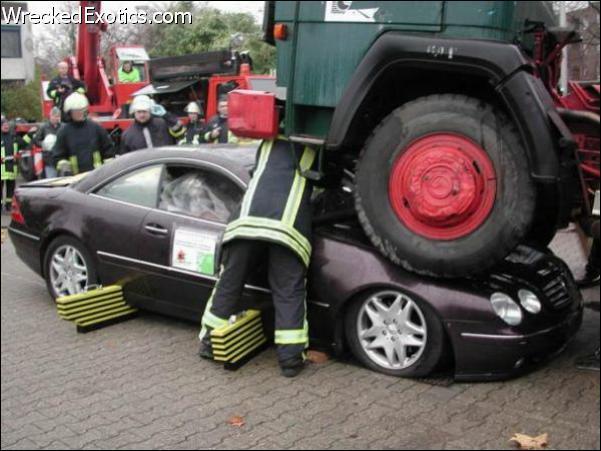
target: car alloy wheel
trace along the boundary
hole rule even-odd
[[[51,258],[50,267],[50,279],[51,285],[57,297],[81,293],[84,291],[88,281],[88,269],[85,261],[81,253],[74,247],[70,245],[62,245],[56,249]]]
[[[426,347],[428,337],[426,319],[418,304],[405,294],[395,291],[382,291],[374,294],[365,301],[361,307],[357,319],[357,331],[359,342],[369,359],[379,366],[391,370],[401,370],[409,367],[419,360]]]

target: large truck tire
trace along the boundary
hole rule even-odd
[[[535,209],[536,190],[529,174],[527,155],[517,131],[501,112],[481,101],[461,95],[446,94],[423,97],[397,108],[380,123],[366,143],[359,158],[356,175],[355,204],[361,224],[374,245],[393,262],[417,273],[441,277],[460,277],[485,271],[507,255],[526,235],[531,228]]]

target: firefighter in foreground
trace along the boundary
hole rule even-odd
[[[104,160],[113,156],[113,144],[106,130],[94,121],[87,118],[89,104],[87,99],[83,94],[73,93],[65,99],[64,112],[70,119],[58,132],[55,145],[52,151],[54,164],[59,172],[63,174],[69,173],[76,174],[92,170],[102,165]]]
[[[237,307],[247,276],[257,266],[258,260],[267,259],[269,283],[272,291],[275,314],[275,340],[279,365],[284,376],[293,378],[303,369],[306,349],[308,345],[308,324],[306,318],[306,276],[311,254],[311,204],[312,183],[302,174],[313,166],[315,158],[315,150],[289,142],[283,138],[263,142],[257,152],[257,159],[252,179],[244,197],[239,211],[228,225],[223,238],[224,248],[224,261],[218,281],[206,307],[202,320],[200,355],[204,358],[214,358],[209,335],[211,330],[228,324],[228,318],[239,311]]]
[[[12,204],[12,198],[14,193],[16,180],[18,173],[18,165],[15,158],[19,151],[29,145],[29,139],[26,135],[25,139],[17,135],[11,128],[10,122],[2,114],[1,121],[1,185],[2,207],[10,211]]]
[[[228,108],[227,97],[220,97],[218,104],[218,114],[211,118],[207,123],[204,132],[204,141],[210,143],[237,143],[238,141],[237,137],[229,131],[227,120],[228,118]]]
[[[165,111],[163,107],[155,104],[151,98],[145,95],[140,95],[135,97],[130,106],[130,114],[133,114],[135,120],[133,125],[126,130],[122,136],[120,154],[147,148],[151,148],[175,144],[177,140],[182,138],[185,133],[185,128],[175,116]]]
[[[186,106],[185,111],[188,115],[189,122],[188,123],[186,129],[185,137],[181,140],[179,144],[200,144],[204,142],[203,133],[204,128],[202,112],[197,102],[191,102]]]

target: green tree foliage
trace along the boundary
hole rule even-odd
[[[22,86],[18,86],[13,83],[2,84],[1,89],[1,107],[2,111],[10,120],[19,117],[31,121],[38,121],[42,119],[40,83],[41,83],[40,71],[36,69],[36,76],[32,81]]]
[[[175,56],[229,48],[231,36],[240,32],[246,40],[240,50],[248,50],[253,59],[255,72],[266,73],[275,68],[275,49],[261,41],[262,32],[261,28],[249,13],[226,13],[202,4],[200,6],[194,5],[190,2],[176,2],[171,4],[168,10],[173,12],[180,11],[191,12],[193,16],[192,24],[180,25],[153,25],[152,40],[147,47],[152,57]]]

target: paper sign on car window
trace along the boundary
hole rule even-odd
[[[175,229],[173,240],[171,258],[171,266],[174,267],[209,275],[215,274],[215,257],[216,249],[219,237],[218,234],[202,230],[180,227]]]

